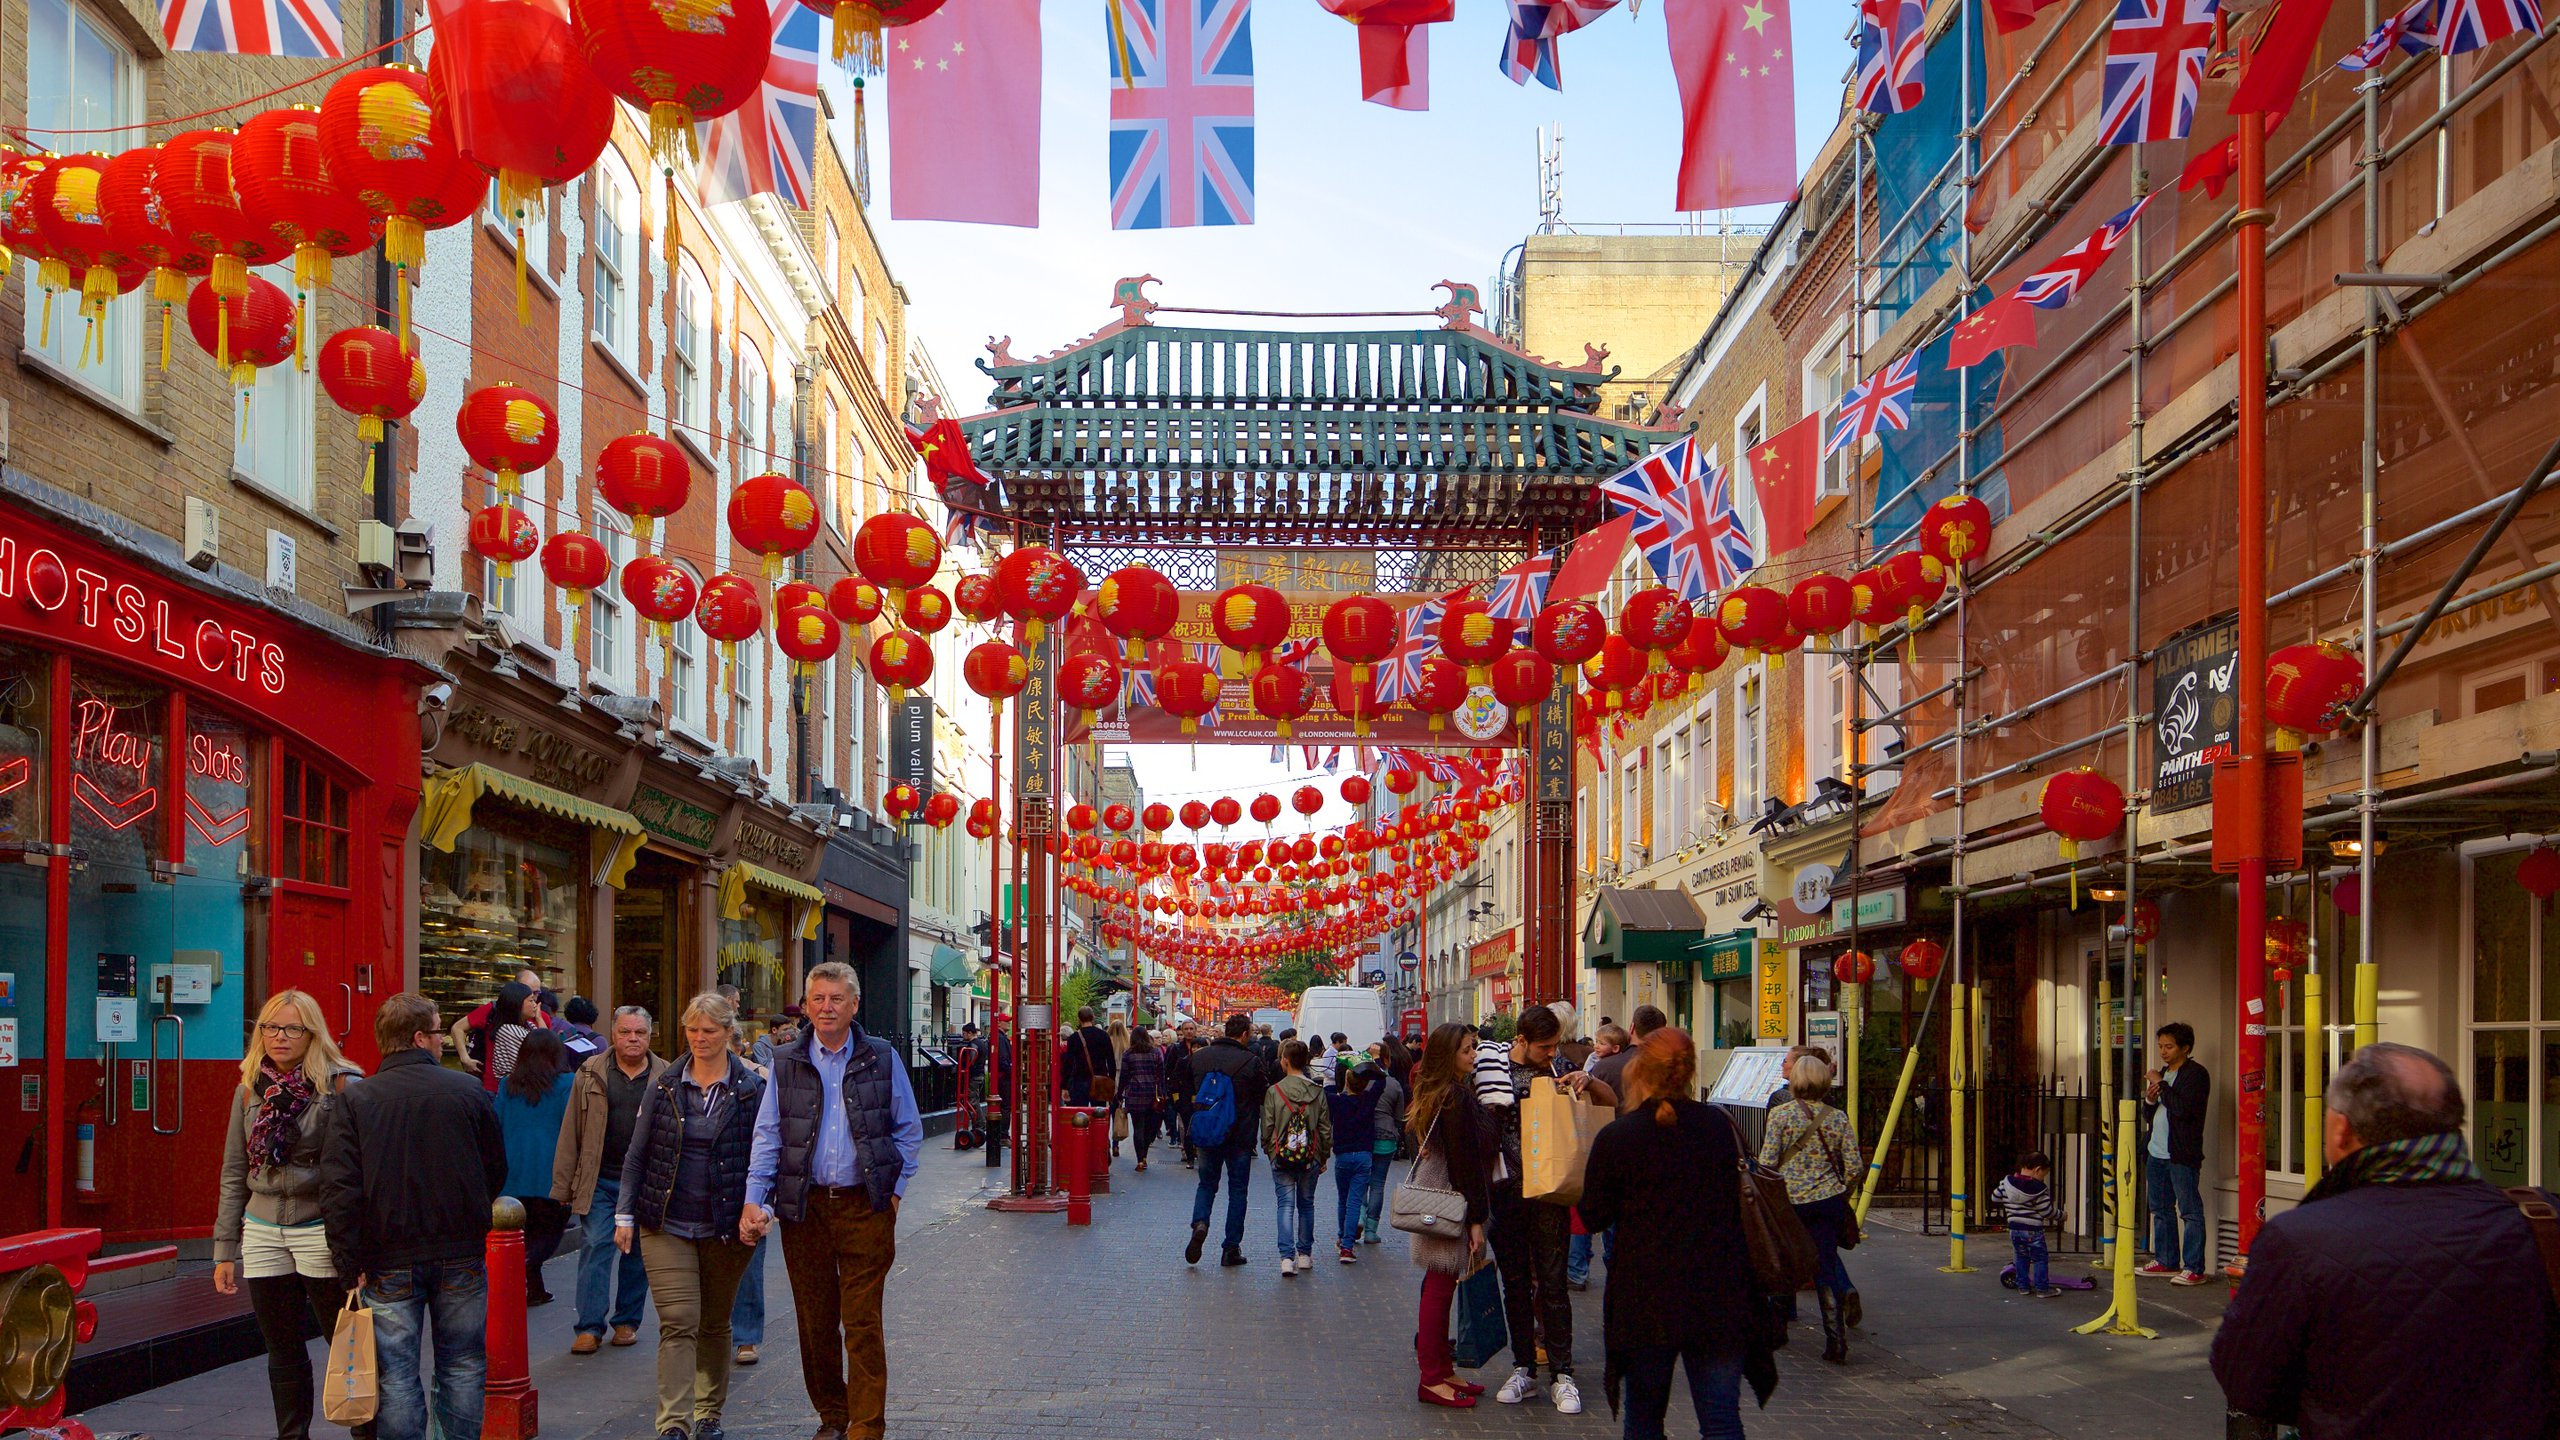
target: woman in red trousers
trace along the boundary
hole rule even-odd
[[[1478,1103],[1471,1076],[1477,1033],[1472,1025],[1444,1024],[1430,1035],[1414,1073],[1414,1094],[1405,1121],[1408,1133],[1420,1138],[1412,1183],[1458,1192],[1465,1200],[1465,1239],[1462,1247],[1453,1238],[1414,1236],[1414,1260],[1424,1267],[1416,1345],[1420,1374],[1417,1398],[1424,1403],[1451,1408],[1473,1408],[1484,1386],[1457,1380],[1450,1337],[1453,1303],[1458,1280],[1484,1262],[1498,1140],[1493,1117]]]

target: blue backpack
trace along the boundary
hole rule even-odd
[[[1212,1070],[1200,1079],[1194,1095],[1190,1134],[1195,1146],[1215,1148],[1225,1144],[1236,1122],[1236,1093],[1232,1077],[1224,1071]]]

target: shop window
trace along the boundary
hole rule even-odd
[[[46,842],[48,779],[47,773],[48,663],[42,655],[12,647],[0,647],[0,854]],[[9,1031],[22,1065],[44,1057],[44,1017],[50,1012],[45,957],[49,952],[51,914],[46,895],[47,868],[37,865],[0,863],[0,955],[10,978],[9,1002],[0,1008],[0,1030]],[[0,1202],[0,1215],[22,1228],[34,1228],[40,1219],[29,1209],[14,1209]]]
[[[749,885],[739,920],[723,918],[718,931],[717,982],[739,988],[741,1015],[749,1022],[741,1031],[751,1039],[769,1024],[789,998],[785,939],[790,935],[791,903]]]
[[[349,884],[349,789],[297,755],[286,754],[281,777],[280,878],[309,884],[343,888]]]
[[[288,362],[261,370],[256,386],[236,394],[234,472],[295,507],[310,511],[314,505],[316,372]],[[297,289],[291,264],[261,267],[255,272],[290,295]]]
[[[1740,678],[1737,685],[1738,704],[1735,738],[1733,814],[1741,819],[1758,818],[1764,778],[1765,735],[1763,729],[1762,671],[1755,667]]]
[[[2560,938],[2515,877],[2532,838],[2519,836],[2516,848],[2466,857],[2470,998],[2466,1040],[2471,1069],[2472,1151],[2486,1178],[2500,1186],[2543,1185],[2560,1176]]]
[[[50,751],[46,737],[49,716],[47,660],[35,652],[0,645],[0,850],[29,848],[47,841]]]
[[[185,713],[185,869],[170,879],[175,963],[206,966],[217,980],[202,1011],[188,1013],[191,1046],[227,1043],[226,1055],[237,1056],[248,1039],[246,1027],[270,988],[239,983],[248,974],[250,908],[242,892],[242,878],[259,872],[262,835],[256,738],[244,720],[191,700]]]
[[[534,968],[548,987],[570,994],[577,989],[587,832],[484,798],[450,854],[427,847],[420,850],[419,986],[450,1019],[488,1001],[521,969]],[[660,1009],[659,996],[638,1002]]]
[[[144,80],[131,50],[87,10],[66,0],[30,0],[25,35],[28,58],[26,128],[19,133],[39,147],[62,153],[121,150],[145,136],[141,130],[118,130],[143,121]],[[35,263],[18,267],[26,278],[24,344],[53,365],[127,408],[139,407],[141,391],[141,316],[147,296],[128,295],[113,301],[94,333],[79,314],[77,286],[52,298],[50,319]]]
[[[164,799],[166,692],[159,687],[108,675],[76,672],[72,688],[71,843],[89,865],[130,875],[144,873],[162,856],[160,807]]]

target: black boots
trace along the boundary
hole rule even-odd
[[[1819,1304],[1825,1343],[1822,1359],[1835,1364],[1844,1364],[1847,1358],[1847,1325],[1839,1294],[1827,1288],[1817,1288],[1815,1293]]]
[[[270,1369],[270,1383],[278,1440],[308,1440],[314,1412],[314,1378],[308,1371],[298,1375],[279,1374]]]

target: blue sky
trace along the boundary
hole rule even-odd
[[[1107,320],[1111,281],[1123,275],[1157,274],[1163,303],[1307,310],[1422,309],[1438,302],[1429,286],[1443,277],[1485,283],[1537,220],[1536,130],[1563,126],[1565,221],[1578,229],[1677,223],[1672,201],[1679,142],[1679,107],[1658,0],[1644,0],[1641,17],[1622,7],[1561,40],[1565,90],[1514,86],[1498,69],[1503,7],[1484,0],[1460,0],[1457,20],[1431,28],[1432,110],[1396,112],[1359,100],[1355,29],[1309,0],[1264,0],[1254,8],[1259,219],[1253,226],[1114,233],[1109,227],[1104,151],[1107,122],[1106,32],[1100,0],[1049,0],[1044,5],[1043,225],[1037,230],[889,220],[885,105],[872,113],[876,213],[891,266],[912,297],[912,319],[964,413],[982,408],[985,383],[972,367],[989,335],[1010,335],[1024,357],[1076,339]],[[1849,59],[1847,0],[1796,5],[1798,163],[1830,133]],[[1765,211],[1734,213],[1735,221],[1766,220]],[[849,118],[850,99],[839,90],[836,112]]]

